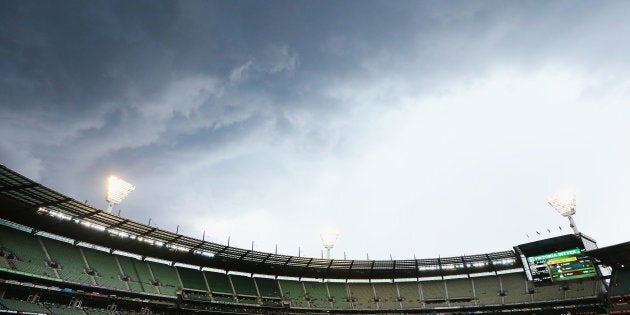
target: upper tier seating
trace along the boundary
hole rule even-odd
[[[94,281],[92,277],[86,273],[86,266],[80,251],[78,247],[72,245],[61,241],[45,238],[41,238],[52,260],[60,266],[57,270],[62,279],[77,282],[94,284]]]
[[[259,296],[253,278],[239,275],[230,275],[231,280],[235,291],[237,295],[242,296]]]
[[[203,274],[200,270],[192,269],[184,267],[176,268],[182,282],[183,288],[196,290],[203,291],[207,291],[209,290],[204,279]]]

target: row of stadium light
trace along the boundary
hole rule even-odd
[[[145,237],[133,235],[126,232],[114,229],[109,229],[104,226],[84,220],[78,219],[64,213],[42,207],[40,207],[37,212],[39,214],[46,214],[55,218],[76,223],[88,228],[94,229],[102,232],[106,232],[113,236],[132,239],[158,247],[165,247],[174,250],[184,252],[190,252],[190,249],[185,247],[173,244],[165,244],[164,242]],[[199,250],[195,250],[193,253],[209,257],[213,257],[215,254]]]

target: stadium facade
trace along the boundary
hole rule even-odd
[[[599,249],[587,235],[573,234],[516,246],[506,251],[467,256],[398,260],[344,260],[301,257],[248,250],[206,241],[159,229],[115,215],[70,198],[0,165],[0,313],[73,314],[178,314],[201,313],[278,314],[353,314],[420,313],[439,314],[511,313],[520,314],[581,314],[630,313],[630,242]]]

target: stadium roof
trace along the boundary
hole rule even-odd
[[[0,164],[0,218],[32,228],[34,232],[43,231],[109,248],[172,261],[231,271],[294,277],[340,279],[387,279],[458,275],[514,269],[523,266],[513,250],[476,255],[422,259],[390,260],[349,260],[323,259],[285,255],[249,250],[201,240],[143,224],[109,213],[68,197],[31,180]]]
[[[630,263],[630,242],[627,242],[618,244],[600,248],[588,251],[588,255],[597,259],[603,263],[610,266],[622,265]]]

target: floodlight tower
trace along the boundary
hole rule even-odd
[[[568,218],[570,222],[570,226],[573,230],[575,234],[579,234],[577,227],[573,219],[573,216],[576,212],[576,196],[575,192],[571,191],[564,191],[560,192],[553,196],[548,200],[548,204],[551,206],[563,216]]]
[[[121,203],[124,198],[132,191],[135,189],[135,186],[113,175],[108,177],[107,184],[106,201],[108,204],[107,212],[111,213],[114,205]]]
[[[322,241],[323,245],[326,250],[326,259],[330,259],[330,254],[331,250],[334,246],[339,236],[339,232],[337,230],[330,228],[326,228],[320,233],[320,237]]]

